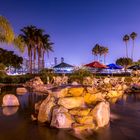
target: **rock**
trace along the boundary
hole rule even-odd
[[[50,94],[55,97],[58,98],[66,97],[68,93],[68,88],[64,88],[56,91],[51,92]]]
[[[83,116],[81,117],[75,117],[77,123],[84,124],[92,124],[93,122],[93,116]]]
[[[51,88],[46,86],[46,85],[37,85],[33,87],[33,91],[45,93],[49,93],[49,88]]]
[[[15,114],[18,110],[19,107],[15,106],[17,107],[3,107],[3,111],[2,109],[4,115],[7,116],[9,116]]]
[[[83,94],[84,90],[84,88],[82,87],[72,87],[71,89],[70,87],[68,91],[70,95],[75,97],[80,96]]]
[[[84,99],[85,103],[90,104],[94,104],[98,101],[104,101],[104,98],[101,92],[95,94],[87,93],[84,95]]]
[[[108,92],[106,97],[109,98],[113,98],[120,97],[121,96],[123,92],[122,91],[118,91],[112,90]]]
[[[87,87],[87,92],[93,94],[97,93],[98,92],[97,88],[93,87]]]
[[[38,101],[40,102],[35,103],[35,111],[39,111],[40,106],[42,102],[43,101]]]
[[[106,77],[104,80],[105,85],[106,84],[109,84],[110,80],[110,78]]]
[[[94,116],[93,117],[93,120],[95,120],[97,124],[98,127],[102,127],[108,124],[110,119],[110,107],[108,102],[100,102],[100,103],[96,105],[94,109],[91,111],[90,115]]]
[[[89,113],[91,109],[89,108],[77,108],[69,110],[69,112],[71,115],[78,116],[87,116]]]
[[[74,124],[72,128],[73,128],[76,133],[77,133],[87,130],[95,129],[96,127],[94,123],[92,124],[82,124],[84,125],[80,124]]]
[[[38,119],[38,121],[43,122],[50,122],[51,121],[52,109],[54,105],[55,107],[55,100],[53,96],[52,98],[49,94],[48,96],[41,104],[39,108]]]
[[[78,85],[80,84],[76,81],[73,81],[71,85]]]
[[[68,112],[57,112],[57,110],[53,110],[53,115],[51,123],[51,126],[58,128],[71,128],[73,122],[74,122],[71,116]]]
[[[17,97],[15,95],[11,94],[6,94],[3,98],[3,102],[2,106],[19,106],[19,102]]]
[[[28,92],[26,88],[22,87],[18,87],[16,90],[16,92],[18,95],[22,95],[27,93]]]
[[[63,98],[59,98],[58,103],[58,104],[63,106],[68,109],[77,108],[75,107],[80,107],[84,106],[84,98],[82,97],[67,97]]]

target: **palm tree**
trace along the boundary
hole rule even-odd
[[[5,17],[1,16],[0,17],[0,42],[8,43],[12,43],[15,37],[13,30],[9,22]]]
[[[128,59],[128,49],[127,44],[129,40],[129,36],[126,34],[123,38],[124,43],[125,41],[126,47],[126,56]]]
[[[94,56],[94,61],[96,56],[97,57],[97,61],[98,61],[98,57],[100,48],[100,46],[101,45],[97,44],[92,48],[92,53]]]
[[[49,53],[50,51],[53,52],[53,48],[52,47],[53,43],[49,41],[51,40],[49,40],[50,36],[48,34],[44,34],[46,35],[43,35],[42,42],[43,42],[42,55],[42,66],[44,69],[45,63],[44,59],[45,53],[46,52],[48,57],[49,57]]]
[[[1,16],[0,17],[0,42],[10,44],[12,44],[16,47],[22,52],[24,51],[24,45],[21,39],[21,38],[15,36],[13,29],[10,23],[5,17]]]
[[[137,33],[133,32],[130,34],[130,36],[133,42],[133,45],[131,55],[131,59],[133,60],[134,47],[134,41],[137,36]]]
[[[29,72],[32,73],[32,62],[33,50],[35,46],[35,36],[36,26],[30,25],[32,26],[27,26],[22,28],[21,31],[23,33],[18,36],[25,42],[23,43],[25,43],[28,50],[29,64]]]
[[[108,54],[109,50],[107,47],[103,47],[103,51],[104,59],[104,65],[106,62],[106,55]]]

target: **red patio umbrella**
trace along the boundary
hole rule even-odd
[[[88,64],[84,65],[85,66],[95,68],[107,68],[107,66],[103,64],[99,63],[101,62],[95,61],[93,62],[92,62]]]

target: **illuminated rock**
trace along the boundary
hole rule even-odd
[[[17,97],[15,95],[11,94],[6,94],[3,98],[3,102],[2,106],[19,106],[19,102]]]
[[[75,117],[76,122],[82,124],[92,124],[93,122],[93,116],[83,116],[81,117]]]
[[[69,112],[71,115],[78,116],[87,116],[89,113],[91,109],[89,108],[77,108],[69,110]]]
[[[18,87],[16,90],[16,93],[19,95],[23,95],[27,93],[28,92],[26,88],[22,87]]]
[[[82,96],[83,92],[84,92],[84,88],[80,87],[72,87],[74,88],[69,88],[69,90],[68,91],[71,96],[77,97],[78,96]]]
[[[98,101],[104,101],[104,98],[101,92],[95,94],[87,93],[84,95],[84,99],[85,103],[90,104],[94,104]]]
[[[67,109],[62,106],[57,106],[53,108],[52,116],[51,125],[52,126],[58,128],[71,128],[72,123],[74,122],[70,114],[69,114]]]
[[[55,107],[55,100],[53,96],[52,98],[49,94],[48,96],[41,104],[39,108],[38,119],[38,121],[43,122],[50,122],[51,121],[52,109],[54,105]]]
[[[108,102],[100,102],[100,103],[96,105],[94,109],[91,111],[90,115],[94,116],[93,117],[93,120],[96,121],[97,127],[102,127],[108,124],[110,119],[110,107]]]
[[[75,107],[80,107],[84,106],[84,98],[82,97],[67,97],[63,98],[59,98],[58,103],[58,104],[63,106],[68,109],[77,108]]]
[[[68,88],[63,88],[65,89],[61,89],[56,91],[51,92],[50,94],[55,97],[58,98],[64,97],[68,95]]]

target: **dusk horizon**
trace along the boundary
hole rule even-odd
[[[21,34],[20,29],[28,25],[34,25],[45,30],[45,32],[49,34],[50,38],[53,43],[54,52],[49,54],[49,60],[46,59],[47,63],[54,63],[54,57],[57,57],[58,63],[61,61],[61,57],[65,58],[65,62],[74,65],[79,65],[88,63],[94,60],[92,53],[92,49],[97,43],[106,47],[108,47],[109,51],[108,56],[107,54],[106,64],[115,63],[116,59],[120,57],[125,57],[125,44],[123,41],[123,36],[126,34],[130,35],[132,32],[136,32],[138,35],[135,41],[134,62],[140,59],[138,50],[140,45],[139,41],[140,39],[140,29],[139,27],[140,23],[140,19],[138,19],[138,13],[140,13],[139,5],[140,1],[136,0],[124,0],[122,3],[121,0],[110,0],[106,1],[102,0],[98,1],[87,0],[89,1],[82,0],[72,1],[66,0],[61,0],[58,2],[57,0],[35,1],[20,1],[14,0],[14,2],[10,1],[2,1],[0,7],[0,11],[1,15],[7,18],[11,24],[17,36],[20,32]],[[132,40],[129,40],[128,44],[129,52],[129,57],[132,47]],[[21,55],[27,58],[27,52]],[[9,51],[10,49],[14,50],[14,48],[6,47]]]

